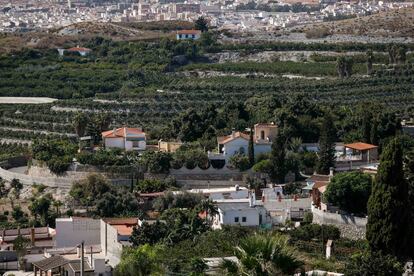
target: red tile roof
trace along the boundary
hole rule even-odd
[[[248,140],[250,139],[249,134],[248,134],[241,132],[238,131],[233,134],[227,136],[223,136],[217,137],[218,143],[220,144],[224,144],[238,138],[242,138],[246,140]]]
[[[357,143],[345,144],[344,147],[356,150],[363,151],[373,149],[378,147],[378,146],[361,142],[355,142]]]
[[[202,32],[198,30],[179,30],[178,29],[177,34],[199,34]]]
[[[110,130],[102,132],[102,137],[107,138],[111,138],[124,137],[124,138],[129,134],[145,134],[141,129],[135,128],[130,128],[122,127],[124,128],[119,128],[114,130]]]
[[[92,51],[91,49],[82,47],[74,47],[67,49],[67,51],[74,52],[88,52]]]

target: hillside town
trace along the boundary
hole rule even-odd
[[[321,1],[216,1],[48,0],[0,0],[0,274],[7,276],[106,276],[215,275],[238,276],[251,275],[412,276],[414,256],[414,12],[413,2],[374,1],[366,2],[325,0]]]
[[[0,11],[0,31],[5,32],[43,30],[58,29],[82,22],[97,22],[118,23],[179,20],[193,21],[202,15],[208,19],[212,27],[234,31],[241,31],[253,28],[257,30],[267,31],[311,23],[322,22],[326,20],[331,20],[363,16],[412,6],[413,2],[393,2],[377,1],[369,2],[331,1],[305,1],[299,4],[291,1],[274,3],[270,1],[257,2],[239,1],[208,1],[204,2],[194,1],[154,1],[142,2],[129,0],[121,1],[83,1],[77,0],[57,1],[11,1],[3,0]],[[61,30],[63,35],[66,30]]]

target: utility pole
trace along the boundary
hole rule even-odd
[[[82,241],[81,244],[81,253],[80,268],[80,276],[84,276],[84,241]]]

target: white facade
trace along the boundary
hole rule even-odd
[[[237,154],[248,154],[248,147],[249,141],[241,137],[238,137],[224,144],[223,150],[223,154],[226,158],[226,159],[231,157]]]
[[[119,148],[128,151],[136,150],[139,151],[146,149],[146,134],[141,129],[135,128],[130,128],[122,127],[124,128],[113,129],[115,130],[106,131],[102,133],[103,143],[104,141],[105,148]]]
[[[116,138],[105,138],[104,140],[105,144],[105,148],[119,148],[123,149],[127,151],[136,150],[145,150],[146,148],[146,142],[145,140],[141,141],[129,141],[128,138],[118,137]]]
[[[237,154],[242,154],[247,155],[248,153],[248,149],[249,141],[241,137],[239,137],[225,143],[222,149],[223,150],[223,154],[226,160],[233,156]],[[258,154],[270,153],[271,151],[271,143],[263,144],[254,143],[254,152],[255,156],[260,155]]]
[[[222,225],[235,225],[255,227],[259,226],[268,222],[268,218],[266,210],[261,206],[255,206],[251,207],[246,203],[230,203],[226,204],[219,204],[218,209],[219,214],[214,218],[213,223],[213,228],[217,229],[221,229]]]
[[[89,218],[75,218],[72,217],[68,218],[56,218],[56,230],[55,243],[57,248],[70,247],[74,247],[78,245],[83,241],[85,242],[85,245],[96,245],[100,244],[100,221],[95,219]]]
[[[131,221],[135,220],[136,225],[138,225],[138,219],[128,219],[126,219],[130,221],[128,223],[118,222],[120,224],[114,224],[110,221],[105,221],[101,219],[100,222],[100,229],[101,227],[100,236],[102,252],[104,255],[110,266],[114,267],[119,264],[121,259],[122,251],[125,246],[130,246],[129,239],[132,231],[128,230],[125,232],[121,232],[120,229],[124,229],[121,231],[125,231],[127,227],[131,229],[129,225],[130,225]],[[118,219],[114,219],[115,223],[117,223],[116,220]]]
[[[179,40],[198,40],[200,37],[201,33],[199,32],[193,32],[191,33],[177,33],[176,35],[176,39]]]
[[[221,229],[223,225],[237,225],[251,227],[255,227],[266,224],[272,221],[269,216],[266,209],[262,206],[256,204],[256,196],[254,192],[249,192],[247,199],[226,199],[216,200],[217,205],[218,209],[218,213],[213,219],[213,229]]]

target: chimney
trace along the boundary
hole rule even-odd
[[[90,250],[90,265],[92,269],[94,269],[93,254],[93,249],[91,245]]]
[[[31,227],[30,232],[30,237],[31,245],[34,246],[35,242],[35,228],[33,227]]]
[[[329,172],[329,179],[331,179],[334,175],[334,168],[332,167],[330,167]]]
[[[234,129],[233,129],[231,133],[231,137],[234,138],[235,137],[235,133],[236,133]]]
[[[255,192],[253,191],[249,191],[249,207],[255,207],[256,203],[256,201]]]

